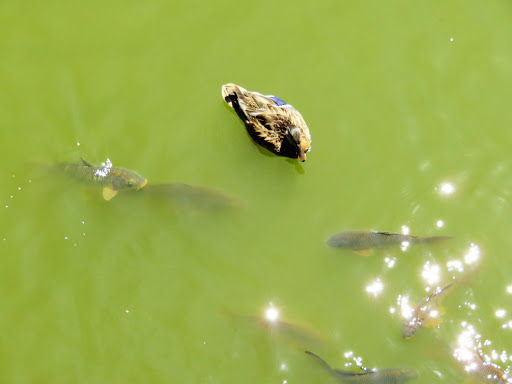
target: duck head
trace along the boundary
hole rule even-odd
[[[290,128],[289,128],[286,134],[286,138],[292,145],[296,150],[298,159],[302,162],[306,161],[306,156],[305,152],[302,145],[301,141],[302,137],[302,133],[300,129],[298,127],[294,126]]]

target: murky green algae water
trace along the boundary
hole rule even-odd
[[[249,3],[105,2],[73,3],[1,2],[0,7],[0,113],[2,125],[0,176],[2,219],[0,223],[0,295],[3,315],[0,319],[0,381],[12,383],[51,382],[55,383],[172,382],[223,383],[247,382],[306,383],[333,380],[302,351],[310,348],[336,367],[358,370],[354,357],[370,368],[405,366],[418,370],[417,383],[465,382],[464,366],[453,357],[461,333],[472,329],[493,343],[481,348],[505,369],[511,364],[512,325],[510,260],[511,162],[509,153],[511,112],[508,106],[512,67],[512,6],[507,2],[391,2]],[[176,182],[212,187],[243,199],[239,209],[227,212],[199,210],[119,195],[107,203],[101,199],[101,192],[46,175],[45,162],[78,161],[80,157],[97,164],[111,158],[114,165],[136,170],[154,184]],[[304,164],[271,155],[252,144],[241,122],[220,97],[221,85],[228,82],[285,99],[301,111],[310,128],[314,145]],[[447,246],[423,246],[377,252],[368,258],[324,246],[326,237],[341,230],[370,229],[399,232],[407,228],[415,235],[454,235]],[[427,295],[426,289],[469,276],[443,303],[446,313],[439,328],[422,330],[408,341],[401,338],[403,296],[415,304]],[[298,331],[270,331],[257,320],[271,304]],[[322,341],[312,342],[301,331],[322,334]]]

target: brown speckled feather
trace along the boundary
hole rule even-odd
[[[222,94],[226,102],[235,110],[239,117],[243,120],[250,135],[257,143],[274,153],[283,156],[297,159],[299,150],[287,137],[291,129],[300,130],[300,146],[304,154],[310,150],[310,137],[309,130],[304,120],[299,112],[292,106],[273,96],[265,96],[256,92],[250,92],[234,84],[225,84],[222,89]]]

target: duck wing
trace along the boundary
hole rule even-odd
[[[225,100],[237,113],[242,120],[247,120],[251,118],[251,116],[260,113],[264,113],[267,109],[268,105],[274,104],[272,99],[257,92],[251,92],[235,84],[227,84],[222,87],[222,95]]]
[[[275,105],[274,101],[270,98],[266,96],[260,94],[256,92],[248,92],[244,93],[238,93],[238,99],[240,107],[248,118],[254,117],[260,114],[273,113],[272,106]]]
[[[275,153],[279,153],[281,149],[282,142],[285,133],[281,131],[269,129],[266,127],[257,119],[247,120],[245,123],[248,129],[248,132],[253,139],[261,145]]]
[[[275,146],[278,151],[280,150],[281,144],[292,122],[289,116],[281,112],[277,113],[273,113],[272,109],[267,109],[265,112],[257,111],[249,116],[253,121],[253,127],[258,136]]]

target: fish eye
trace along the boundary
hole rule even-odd
[[[128,183],[127,181],[127,186],[130,187],[134,186],[133,185],[133,183],[129,181]]]

